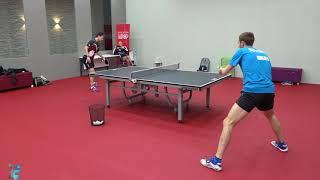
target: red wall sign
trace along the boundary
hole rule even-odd
[[[117,24],[116,27],[116,40],[117,44],[121,41],[125,47],[126,46],[130,51],[130,24]]]

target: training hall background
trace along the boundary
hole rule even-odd
[[[86,43],[97,31],[104,31],[107,26],[113,31],[106,37],[114,42],[106,48],[111,50],[115,43],[115,25],[121,23],[127,23],[131,25],[130,49],[134,51],[137,64],[144,66],[153,66],[155,57],[162,57],[170,62],[181,62],[181,68],[189,70],[197,70],[201,57],[208,57],[211,61],[211,71],[215,71],[221,57],[232,55],[237,47],[237,39],[240,32],[251,31],[257,36],[255,46],[268,52],[272,60],[273,66],[303,68],[302,82],[320,84],[320,76],[317,53],[318,44],[320,37],[316,35],[320,30],[320,25],[318,21],[320,14],[317,8],[320,4],[317,0],[297,1],[284,0],[278,1],[249,0],[241,1],[227,0],[223,1],[211,0],[193,1],[171,0],[83,0],[1,0],[0,33],[0,65],[6,68],[13,67],[23,67],[33,72],[34,76],[43,75],[50,80],[55,80],[79,76],[79,64],[78,57],[83,55],[83,47]],[[238,69],[236,75],[242,77]]]
[[[25,68],[33,73],[34,78],[42,75],[52,82],[52,85],[0,92],[0,179],[7,179],[10,171],[8,164],[21,164],[21,179],[72,180],[120,179],[141,180],[193,180],[197,179],[206,180],[218,179],[223,180],[237,179],[241,180],[298,179],[319,179],[320,146],[316,142],[320,138],[318,117],[320,94],[319,47],[320,17],[320,0],[121,0],[0,0],[0,66],[7,68]],[[166,64],[180,62],[181,68],[194,71],[198,69],[201,58],[207,57],[211,60],[209,72],[216,72],[222,56],[232,56],[236,49],[239,34],[246,31],[254,31],[256,38],[255,47],[267,51],[274,67],[303,68],[302,83],[298,85],[286,86],[276,83],[275,109],[283,127],[290,150],[286,155],[277,151],[269,144],[274,137],[265,117],[257,110],[252,111],[235,129],[232,141],[223,161],[225,170],[221,173],[216,173],[202,167],[199,163],[200,158],[212,156],[218,143],[224,117],[240,94],[242,83],[241,78],[230,78],[215,85],[211,90],[211,110],[204,109],[204,92],[195,92],[190,103],[190,111],[184,114],[183,123],[177,123],[176,114],[168,107],[164,97],[147,96],[147,104],[137,102],[129,106],[119,89],[112,88],[112,107],[105,111],[106,125],[98,127],[91,127],[88,106],[94,104],[105,104],[105,84],[98,78],[99,92],[89,92],[88,76],[79,77],[79,58],[84,54],[83,49],[87,42],[99,31],[105,32],[105,42],[102,47],[110,52],[116,44],[116,24],[131,24],[130,47],[137,65],[151,67],[159,57]],[[237,67],[235,76],[242,77],[241,71]]]

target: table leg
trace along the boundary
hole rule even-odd
[[[210,87],[206,89],[206,107],[209,108],[210,108],[210,104],[211,94],[210,88],[211,89]]]
[[[110,107],[110,80],[106,80],[106,104],[109,109]]]
[[[182,122],[183,114],[183,94],[182,89],[178,89],[178,122],[180,123]]]

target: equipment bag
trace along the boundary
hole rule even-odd
[[[45,77],[41,75],[42,76],[33,78],[33,84],[35,87],[48,85],[52,83],[51,82],[45,78]]]

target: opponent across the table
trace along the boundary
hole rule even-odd
[[[113,85],[113,87],[120,87],[126,99],[131,103],[133,98],[142,97],[144,101],[146,93],[153,93],[157,97],[161,94],[165,95],[167,101],[170,106],[174,108],[175,112],[178,112],[178,121],[182,123],[183,113],[183,106],[186,105],[187,111],[189,108],[189,102],[192,97],[192,91],[195,90],[201,91],[206,89],[206,105],[208,109],[210,106],[210,89],[212,85],[222,80],[231,76],[232,75],[220,75],[215,73],[199,72],[179,70],[179,64],[173,64],[173,65],[151,68],[135,66],[126,67],[102,71],[98,71],[97,74],[100,78],[106,79],[106,104],[110,109],[110,92],[111,82],[120,81],[122,85]],[[178,100],[177,105],[170,99],[170,96],[177,96]],[[178,93],[173,93],[169,92],[168,87],[177,89]],[[189,94],[188,98],[184,100],[182,96],[186,93]],[[128,96],[126,89],[130,89],[132,95]],[[158,87],[163,87],[162,90]]]

